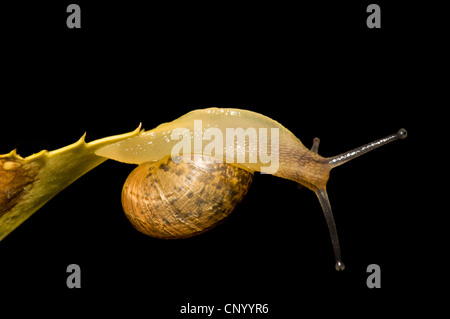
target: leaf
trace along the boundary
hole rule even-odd
[[[141,125],[135,130],[125,134],[108,137],[88,143],[85,142],[85,135],[75,143],[51,152],[45,150],[25,158],[18,155],[15,150],[5,155],[0,155],[0,241],[4,238],[41,207],[57,194],[80,177],[108,159],[97,155],[95,151],[105,146],[139,135],[141,131]]]

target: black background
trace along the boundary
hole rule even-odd
[[[150,318],[203,317],[179,314],[180,308],[188,303],[221,307],[228,303],[268,303],[270,314],[245,316],[214,313],[213,318],[273,318],[298,317],[312,309],[316,315],[359,315],[409,311],[415,297],[422,294],[421,283],[427,280],[415,270],[426,245],[417,226],[423,218],[416,194],[417,165],[413,160],[427,114],[432,113],[429,93],[424,90],[430,68],[430,38],[417,14],[428,16],[427,9],[379,0],[382,12],[382,29],[366,28],[367,2],[347,3],[343,1],[289,4],[224,2],[210,4],[175,3],[151,4],[75,1],[81,8],[82,29],[67,29],[67,1],[25,4],[2,7],[2,37],[0,154],[16,148],[25,157],[43,149],[52,150],[73,143],[87,131],[87,141],[134,130],[141,121],[147,130],[196,108],[229,107],[253,110],[275,119],[294,133],[309,148],[315,136],[321,139],[319,155],[333,156],[406,127],[408,139],[388,145],[332,171],[327,189],[336,219],[346,271],[339,273],[334,270],[334,258],[328,231],[318,200],[310,190],[297,188],[294,182],[257,174],[247,197],[226,222],[199,237],[175,241],[155,240],[134,230],[123,214],[120,201],[121,186],[133,167],[109,160],[65,189],[0,243],[0,271],[1,302],[15,308],[18,314],[88,314],[108,315],[124,310]],[[73,262],[81,267],[81,289],[66,288],[66,267]],[[381,289],[366,288],[367,267],[371,263],[381,265]]]

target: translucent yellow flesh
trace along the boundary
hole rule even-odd
[[[240,147],[237,143],[233,143],[234,163],[250,171],[260,171],[262,167],[270,164],[261,162],[260,155],[255,162],[250,164],[248,152],[259,152],[261,148],[265,148],[268,153],[279,150],[279,164],[283,166],[283,152],[293,149],[300,151],[307,150],[300,141],[288,130],[279,123],[263,115],[250,111],[238,109],[225,109],[211,108],[192,111],[173,121],[162,124],[152,130],[144,132],[138,136],[113,144],[104,147],[96,151],[95,154],[126,163],[140,164],[146,162],[159,160],[171,154],[174,146],[181,141],[170,137],[175,129],[184,128],[189,130],[191,134],[191,145],[195,144],[194,139],[198,138],[202,139],[203,134],[210,128],[217,128],[223,133],[223,151],[211,155],[225,162],[227,154],[230,150],[226,145],[226,130],[241,128],[245,131],[249,128],[255,128],[259,138],[260,128],[267,129],[267,144],[252,144],[246,143],[245,147]],[[271,143],[271,128],[278,129],[279,136],[277,145]],[[214,140],[214,136],[211,140],[203,140],[202,144],[203,148],[199,151],[192,146],[192,154],[202,153],[204,147]],[[195,120],[201,120],[201,129],[200,137],[194,126]],[[245,155],[246,163],[238,163],[237,159],[240,155]]]

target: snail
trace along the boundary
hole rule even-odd
[[[311,150],[307,149],[297,137],[279,123],[263,115],[248,110],[211,108],[192,111],[171,122],[163,124],[154,129],[100,148],[95,151],[96,155],[127,163],[138,164],[127,179],[122,190],[122,203],[126,216],[137,230],[154,237],[169,239],[184,238],[203,233],[224,220],[243,199],[247,192],[255,172],[266,173],[297,182],[315,192],[323,210],[330,234],[336,262],[335,267],[337,271],[345,268],[342,260],[337,232],[326,188],[330,170],[374,149],[396,140],[406,138],[407,132],[403,129],[386,137],[336,156],[326,158],[318,155],[319,139],[315,138]],[[204,147],[204,141],[212,141]],[[223,141],[225,135],[227,140]]]

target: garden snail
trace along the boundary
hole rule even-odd
[[[213,227],[229,214],[245,195],[252,180],[253,173],[257,171],[292,180],[307,187],[315,192],[321,204],[329,229],[335,256],[337,270],[344,270],[344,265],[342,261],[336,228],[326,188],[331,169],[374,149],[398,139],[405,139],[407,130],[401,129],[396,133],[337,156],[325,158],[317,154],[319,140],[315,139],[312,149],[308,150],[292,133],[277,122],[263,115],[245,110],[212,108],[192,111],[172,122],[162,124],[156,128],[125,140],[100,148],[94,154],[126,163],[140,164],[126,180],[122,193],[122,201],[125,213],[135,228],[148,235],[161,238],[184,238],[201,233]],[[212,141],[203,148],[204,140]],[[224,135],[228,138],[224,144]],[[267,137],[269,129],[271,138]]]

